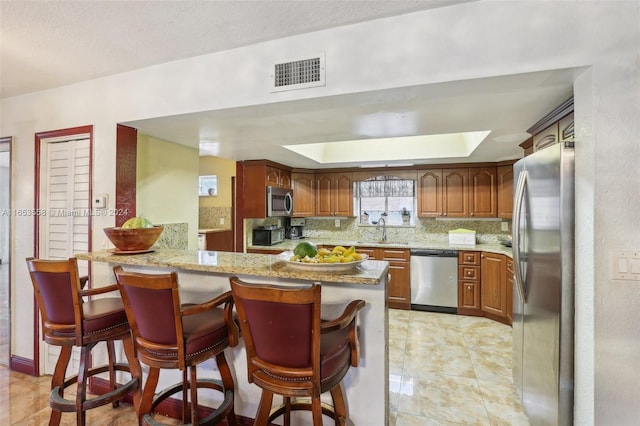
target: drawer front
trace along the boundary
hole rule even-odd
[[[382,255],[382,260],[393,261],[402,261],[406,262],[410,261],[410,251],[402,249],[384,249]]]
[[[480,266],[466,266],[462,265],[459,266],[458,277],[459,280],[469,280],[478,281],[480,278]]]
[[[480,252],[474,251],[459,251],[458,256],[458,261],[460,265],[480,265]]]
[[[369,256],[367,257],[372,260],[380,260],[375,258],[375,249],[373,248],[356,247],[356,252],[361,254],[365,254]]]

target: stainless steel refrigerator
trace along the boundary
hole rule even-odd
[[[515,383],[531,425],[573,425],[574,338],[574,152],[572,143],[553,145],[519,160],[514,166],[513,258],[514,262],[513,373]]]

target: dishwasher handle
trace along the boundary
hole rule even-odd
[[[458,255],[457,250],[433,249],[411,249],[410,252],[411,256],[435,257],[457,257]]]

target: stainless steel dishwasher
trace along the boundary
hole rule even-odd
[[[416,249],[412,249],[410,262],[411,278],[411,309],[439,312],[456,313],[458,304],[458,261],[457,250]]]

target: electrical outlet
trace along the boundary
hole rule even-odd
[[[504,231],[508,231],[509,229],[508,222],[501,222],[501,230]]]
[[[225,221],[225,220],[224,218],[220,218],[219,220],[219,224],[222,225],[224,225]]]
[[[334,225],[336,228],[340,228],[340,219],[335,219],[334,224]]]

